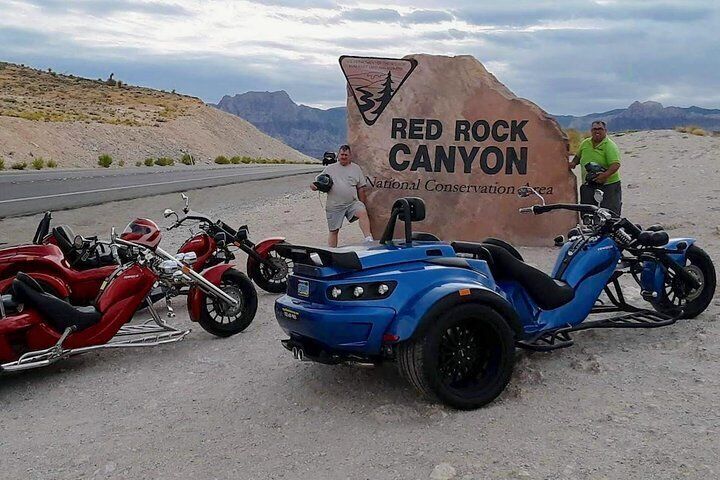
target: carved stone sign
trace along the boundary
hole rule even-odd
[[[448,57],[425,55],[412,55],[400,60],[343,56],[339,61],[348,82],[348,140],[353,150],[353,158],[363,169],[369,181],[368,208],[375,236],[382,232],[394,199],[405,196],[419,196],[426,202],[427,218],[417,229],[438,235],[440,239],[478,241],[491,235],[522,245],[547,245],[556,235],[565,233],[576,224],[576,216],[569,212],[555,212],[537,216],[518,214],[518,208],[533,204],[537,197],[517,198],[517,188],[526,185],[533,186],[550,203],[577,201],[576,179],[568,169],[568,147],[566,138],[556,121],[530,101],[518,98],[471,56]]]

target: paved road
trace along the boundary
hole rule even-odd
[[[182,191],[192,189],[267,179],[320,171],[322,167],[315,165],[241,165],[243,166],[177,167],[152,170],[145,168],[131,168],[116,170],[89,169],[7,173],[0,174],[0,218],[5,217],[32,214],[48,210],[58,210],[153,195]]]

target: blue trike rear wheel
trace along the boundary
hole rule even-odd
[[[423,394],[458,409],[475,409],[493,401],[504,389],[511,377],[514,363],[514,334],[505,319],[492,308],[481,304],[470,303],[457,306],[432,319],[428,327],[417,336],[398,346],[398,363],[401,374]]]

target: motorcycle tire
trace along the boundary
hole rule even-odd
[[[431,320],[427,329],[420,335],[398,345],[397,357],[398,367],[402,376],[424,395],[457,409],[467,410],[479,408],[491,402],[504,390],[512,375],[515,358],[515,340],[513,331],[501,315],[488,306],[470,303],[457,306]]]
[[[716,271],[712,260],[706,252],[696,245],[692,245],[687,249],[686,260],[686,268],[691,267],[695,275],[701,273],[703,284],[699,292],[690,292],[686,296],[687,300],[684,305],[678,305],[676,299],[678,294],[676,286],[670,281],[666,283],[665,287],[659,298],[651,303],[654,309],[659,312],[671,315],[676,315],[682,307],[682,318],[695,318],[707,308],[712,300],[716,289]]]
[[[209,333],[219,337],[229,337],[245,330],[251,323],[255,316],[257,309],[257,294],[253,284],[245,274],[234,269],[229,269],[222,276],[219,288],[240,302],[237,307],[231,307],[221,299],[205,295],[198,321],[201,327]]]
[[[268,258],[275,264],[281,268],[280,272],[275,274],[266,266],[256,261],[248,261],[247,271],[249,276],[255,283],[261,289],[273,294],[285,293],[287,289],[287,281],[289,276],[292,272],[293,266],[292,260],[280,256],[274,247],[268,251]]]

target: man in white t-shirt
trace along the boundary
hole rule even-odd
[[[366,200],[366,179],[360,167],[351,161],[351,148],[347,145],[342,145],[339,150],[338,162],[329,165],[321,172],[329,175],[333,181],[332,187],[327,194],[326,213],[329,231],[328,242],[329,247],[337,247],[338,241],[338,234],[345,217],[350,222],[358,220],[366,242],[373,241],[368,214],[365,206]],[[310,189],[317,190],[317,186],[313,184]]]

